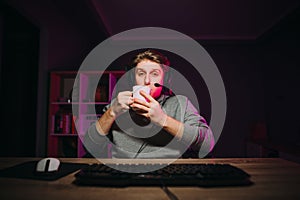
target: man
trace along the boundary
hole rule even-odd
[[[204,118],[198,114],[198,112],[188,99],[187,97],[180,95],[175,95],[163,85],[168,85],[170,81],[170,77],[169,70],[170,62],[165,56],[158,52],[153,50],[148,50],[138,54],[133,60],[132,65],[133,69],[128,72],[132,80],[132,85],[141,85],[150,87],[150,95],[143,91],[139,93],[147,100],[145,101],[133,97],[133,91],[121,91],[114,100],[105,108],[104,113],[98,121],[90,127],[85,137],[84,143],[89,152],[96,157],[105,157],[101,153],[101,147],[108,143],[112,143],[112,157],[119,158],[179,158],[188,148],[203,155],[211,151],[214,145],[214,138],[212,133]]]

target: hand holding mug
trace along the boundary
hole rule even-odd
[[[132,92],[130,91],[123,91],[118,94],[116,98],[112,104],[111,108],[115,115],[117,116],[127,111],[131,107],[129,107],[133,102]]]
[[[160,105],[152,96],[148,94],[144,91],[140,91],[140,95],[146,99],[147,99],[147,101],[139,99],[140,98],[134,98],[134,100],[132,104],[131,105],[132,109],[136,111],[136,113],[148,118],[149,119],[154,123],[159,124],[157,125],[163,126],[166,121],[167,117],[167,116],[163,110],[162,109]]]

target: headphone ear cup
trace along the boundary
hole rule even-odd
[[[169,71],[165,73],[164,81],[164,85],[169,88],[171,85],[171,80],[170,71]]]

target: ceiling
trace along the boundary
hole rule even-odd
[[[42,2],[37,0],[30,0],[24,1],[10,0],[9,3],[18,7],[24,10],[37,21],[53,19],[55,14],[63,16],[80,28],[84,29],[88,32],[102,33],[107,37],[129,29],[141,27],[160,27],[172,29],[178,31],[198,40],[255,40],[268,31],[296,9],[300,4],[300,0],[223,0],[189,0],[181,1],[167,0],[153,0],[149,1],[137,0],[80,0],[73,1],[69,0],[43,0]],[[31,12],[35,9],[35,14]],[[58,17],[55,23],[58,23]]]
[[[299,0],[242,0],[189,0],[182,1],[166,0],[153,0],[149,1],[135,0],[122,1],[116,0],[105,1],[101,0],[91,0],[92,8],[96,10],[97,16],[102,22],[108,34],[112,35],[129,29],[148,26],[170,28],[186,34],[195,39],[206,40],[211,40],[220,39],[224,40],[239,39],[256,39],[295,9],[299,4]]]

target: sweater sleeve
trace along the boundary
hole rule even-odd
[[[83,142],[85,147],[87,151],[95,157],[102,158],[107,158],[108,154],[108,145],[112,143],[111,142],[109,138],[110,136],[110,134],[106,135],[100,135],[96,128],[96,125],[97,121],[93,123],[92,123],[85,134],[82,142]],[[103,110],[103,113],[106,112],[109,106],[108,104]]]
[[[183,121],[184,125],[184,129],[181,141],[190,146],[193,150],[198,152],[198,156],[200,157],[204,157],[213,149],[215,142],[213,134],[205,119],[199,114],[197,110],[190,101],[186,98],[186,104],[184,108],[184,117]]]

